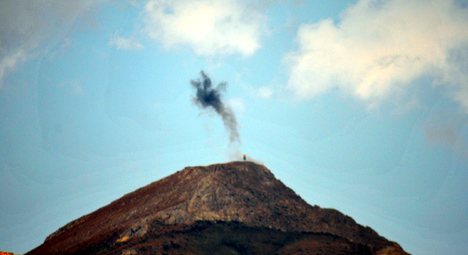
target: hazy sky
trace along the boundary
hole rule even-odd
[[[89,213],[136,189],[189,166],[214,164],[239,159],[242,153],[264,165],[309,203],[337,209],[399,244],[411,254],[468,254],[468,2],[449,0],[272,1],[202,0],[97,1],[87,0],[63,1],[4,1],[0,2],[0,176],[0,250],[24,253],[41,244],[47,236],[70,221]],[[201,69],[211,78],[214,85],[227,82],[221,97],[237,118],[240,143],[232,144],[221,118],[213,111],[201,109],[194,101],[195,91],[190,81],[201,79]]]

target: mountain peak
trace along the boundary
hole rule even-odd
[[[372,229],[357,224],[352,218],[332,209],[324,209],[317,206],[310,206],[293,191],[275,178],[271,171],[264,166],[249,162],[232,162],[207,166],[187,167],[171,175],[128,194],[106,206],[92,213],[82,217],[66,225],[49,236],[43,244],[27,254],[69,254],[82,252],[90,247],[99,247],[92,252],[105,251],[114,254],[118,250],[138,244],[146,243],[150,240],[169,240],[167,236],[183,235],[185,239],[172,238],[170,243],[175,244],[164,250],[165,254],[174,249],[184,254],[198,246],[201,254],[210,245],[192,240],[186,236],[201,229],[209,229],[213,232],[220,231],[221,236],[230,231],[246,231],[251,241],[271,235],[288,240],[298,240],[284,246],[279,245],[276,250],[270,245],[273,253],[292,245],[301,250],[320,238],[328,240],[326,243],[338,242],[337,247],[346,247],[348,253],[367,251],[371,254],[406,254],[398,244],[391,242],[380,236]],[[233,249],[240,254],[256,254],[255,250],[258,245],[243,243],[241,250]],[[155,250],[146,253],[142,250],[131,248],[138,254],[149,254],[160,253]],[[268,250],[264,244],[262,250]],[[219,247],[225,247],[217,242]]]

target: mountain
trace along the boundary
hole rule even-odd
[[[0,251],[0,255],[17,255],[13,253]]]
[[[407,254],[397,243],[389,241],[370,228],[359,225],[352,218],[332,209],[324,209],[317,206],[310,206],[293,191],[276,178],[266,167],[250,162],[233,162],[229,163],[186,168],[171,175],[128,194],[110,204],[67,224],[46,238],[45,243],[26,254],[122,254],[126,255],[141,254],[364,254],[387,255]]]

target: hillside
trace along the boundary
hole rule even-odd
[[[50,235],[43,244],[26,254],[380,254],[406,254],[399,245],[384,238],[370,228],[359,225],[352,218],[332,209],[324,209],[317,206],[310,206],[294,192],[277,179],[266,167],[249,162],[232,162],[230,163],[186,168],[171,175],[128,194],[106,206],[92,213],[71,222]]]

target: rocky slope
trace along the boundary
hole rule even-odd
[[[0,255],[17,255],[13,253],[0,251]]]
[[[379,254],[406,254],[399,245],[380,236],[372,228],[360,226],[351,218],[333,209],[325,209],[309,205],[280,181],[265,167],[249,162],[232,162],[201,167],[188,167],[165,178],[137,190],[88,215],[82,217],[66,225],[49,236],[42,245],[26,254]]]

